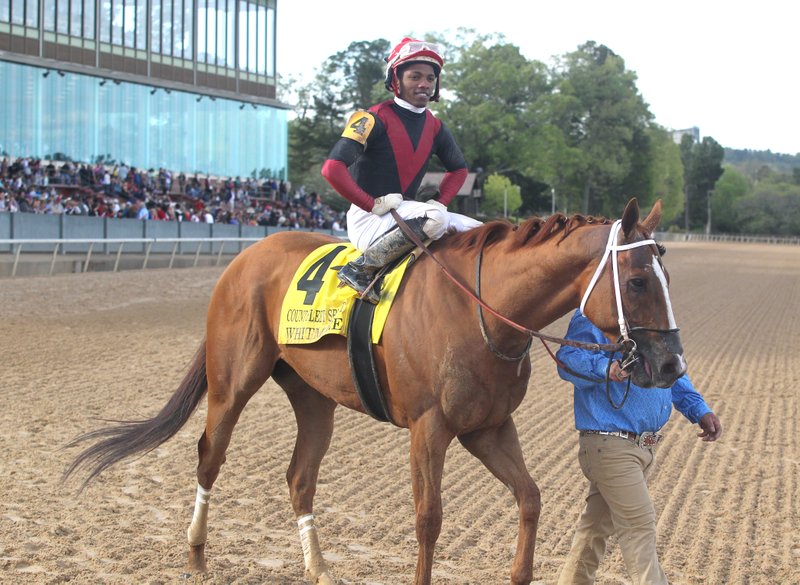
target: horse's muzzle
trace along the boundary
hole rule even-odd
[[[638,359],[632,364],[631,377],[633,383],[641,387],[671,387],[674,382],[686,372],[686,362],[683,356],[683,350],[678,329],[668,330],[663,330],[640,328],[632,328],[629,333],[630,338],[636,343],[636,352]]]

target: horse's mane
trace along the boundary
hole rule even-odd
[[[602,225],[612,223],[609,219],[603,217],[585,216],[577,214],[570,216],[558,213],[545,218],[534,216],[517,225],[504,220],[494,220],[467,231],[451,235],[448,239],[448,245],[454,249],[484,248],[500,241],[511,240],[512,249],[517,249],[527,245],[536,245],[560,234],[562,240],[576,229],[585,225]]]

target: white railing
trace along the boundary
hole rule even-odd
[[[168,267],[172,269],[179,246],[196,243],[197,247],[194,253],[193,266],[197,266],[203,245],[210,244],[218,245],[220,249],[216,253],[216,267],[220,264],[226,243],[253,243],[261,240],[261,237],[222,237],[220,238],[122,238],[100,239],[0,239],[0,245],[10,245],[13,250],[13,263],[10,276],[16,276],[22,252],[25,245],[48,246],[53,245],[49,274],[53,274],[62,247],[75,244],[80,245],[88,245],[82,271],[87,273],[95,244],[106,245],[118,245],[113,271],[118,271],[125,244],[135,244],[144,247],[144,256],[141,268],[146,270],[152,249],[155,244],[173,244]],[[215,254],[212,250],[208,254]],[[80,252],[81,257],[85,253]]]
[[[796,236],[780,236],[758,235],[734,234],[708,234],[672,232],[659,232],[655,235],[660,241],[711,242],[761,243],[766,244],[795,245],[800,245],[800,237]]]

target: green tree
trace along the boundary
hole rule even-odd
[[[321,166],[343,129],[345,115],[332,94],[324,91],[309,92],[310,105],[303,113],[302,117],[297,117],[289,122],[289,166],[291,170],[290,180],[296,185],[304,184],[308,187],[319,177]]]
[[[562,100],[565,107],[558,120],[568,145],[582,150],[585,166],[572,182],[580,183],[583,213],[618,214],[630,195],[624,188],[645,188],[649,176],[647,171],[649,143],[646,128],[652,117],[636,86],[636,74],[626,69],[624,60],[607,47],[590,41],[561,59],[552,72],[556,81],[555,92],[571,99]],[[638,155],[644,150],[645,156]]]
[[[735,210],[739,220],[738,224],[742,233],[755,234],[766,234],[784,236],[795,236],[800,235],[800,189],[787,185],[769,184],[757,187],[753,194],[742,198],[735,202]]]
[[[322,78],[330,91],[338,95],[343,108],[349,111],[367,108],[378,102],[391,97],[384,87],[385,73],[385,58],[391,49],[390,42],[382,38],[374,41],[358,41],[350,43],[347,49],[334,54],[325,61],[322,68]]]
[[[657,125],[653,125],[647,130],[650,136],[651,152],[651,185],[649,195],[642,198],[641,203],[646,206],[653,204],[659,198],[662,202],[662,225],[680,224],[684,205],[683,190],[683,166],[681,162],[679,146],[674,142],[670,133]]]
[[[722,175],[716,184],[712,198],[712,231],[716,233],[736,233],[740,231],[740,224],[735,203],[752,192],[752,186],[747,177],[732,167],[728,166],[724,170]]]
[[[519,209],[522,204],[522,199],[519,186],[513,184],[510,179],[502,175],[496,174],[491,174],[484,183],[484,198],[481,205],[482,210],[489,216],[493,215],[506,217],[515,215],[515,211]]]
[[[569,118],[576,103],[576,98],[556,92],[550,92],[541,96],[534,105],[538,119],[533,124],[533,130],[528,151],[524,153],[527,165],[525,169],[526,174],[537,177],[547,185],[546,194],[550,200],[554,196],[556,210],[568,213],[580,210],[582,187],[580,178],[585,172],[588,166],[585,153],[571,141],[562,129],[569,125],[564,121]],[[548,205],[548,201],[539,201],[538,207],[533,207],[531,211],[541,210]]]
[[[709,200],[717,182],[723,172],[722,162],[724,157],[724,150],[712,137],[704,137],[700,143],[695,143],[690,136],[684,134],[681,144],[681,157],[684,168],[684,185],[685,203],[684,226],[685,230],[700,229],[707,225]]]
[[[513,172],[525,180],[526,198],[542,186],[531,173],[531,154],[538,120],[535,108],[538,99],[550,91],[546,68],[542,63],[527,60],[515,45],[506,43],[501,35],[486,35],[470,39],[468,44],[461,47],[451,46],[450,51],[452,61],[446,65],[442,87],[442,104],[437,107],[438,114],[452,132],[472,170],[484,169],[486,173],[499,172]]]
[[[383,59],[390,49],[388,41],[381,39],[372,42],[364,41],[351,43],[346,50],[334,54],[325,61],[314,80],[309,84],[295,89],[296,100],[293,119],[289,122],[289,166],[291,170],[290,178],[293,184],[303,184],[331,200],[337,197],[330,187],[320,176],[320,169],[330,150],[341,134],[348,116],[357,109],[369,107],[375,101],[390,97],[383,86],[385,64]]]

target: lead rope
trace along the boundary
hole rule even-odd
[[[631,379],[630,374],[627,378],[627,384],[622,399],[619,404],[616,404],[611,397],[610,386],[610,369],[613,359],[609,357],[609,362],[606,369],[605,386],[606,397],[613,409],[618,410],[622,408],[628,397],[631,385]]]

